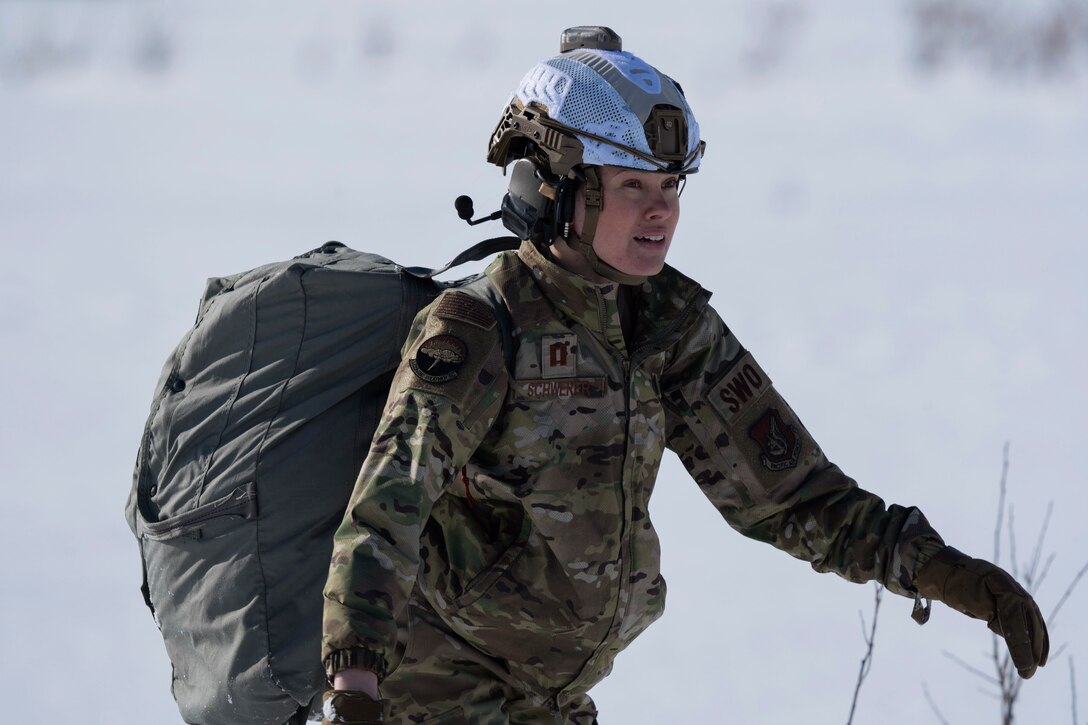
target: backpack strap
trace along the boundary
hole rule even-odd
[[[514,343],[514,323],[509,308],[495,286],[486,275],[481,275],[459,288],[459,289],[487,302],[494,310],[503,350],[504,360],[508,371],[513,376],[516,347]]]
[[[403,267],[405,272],[416,277],[430,279],[455,267],[470,261],[478,261],[503,251],[512,251],[518,249],[521,244],[521,240],[513,236],[503,236],[488,239],[477,243],[459,254],[442,267],[437,269],[433,269],[422,267]]]
[[[465,284],[456,287],[486,302],[493,308],[498,325],[505,362],[508,370],[513,374],[514,358],[516,351],[514,343],[514,323],[506,303],[486,275],[480,275]],[[407,267],[401,268],[409,275],[422,279],[430,279],[466,262],[482,260],[500,252],[517,250],[523,242],[516,236],[502,236],[484,240],[473,245],[456,256],[441,268],[433,269],[422,267]]]

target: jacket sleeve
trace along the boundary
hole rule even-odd
[[[399,661],[407,634],[406,605],[417,575],[421,531],[436,500],[476,449],[500,410],[509,381],[493,310],[486,304],[462,292],[448,292],[417,316],[368,455],[361,469],[343,521],[335,535],[330,570],[325,590],[322,660],[338,669],[363,666],[383,678]]]
[[[894,593],[915,596],[914,573],[945,545],[918,508],[886,505],[880,497],[862,489],[827,458],[750,353],[744,349],[713,309],[707,306],[696,326],[679,342],[661,382],[666,411],[668,442],[705,494],[732,527],[748,537],[768,543],[809,563],[818,572],[832,571],[853,582],[877,580]]]

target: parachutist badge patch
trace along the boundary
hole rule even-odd
[[[797,466],[801,450],[801,438],[796,427],[785,422],[776,409],[770,408],[749,428],[748,435],[760,447],[760,461],[769,470],[777,472]]]
[[[458,338],[448,334],[441,334],[426,340],[418,349],[415,356],[409,363],[411,370],[423,381],[434,384],[441,384],[456,379],[467,357],[467,346]]]

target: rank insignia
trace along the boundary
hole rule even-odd
[[[577,376],[577,334],[565,334],[561,335],[546,335],[541,338],[541,374],[543,378],[572,378]]]
[[[465,344],[454,335],[442,334],[427,339],[418,349],[414,358],[409,361],[410,368],[421,380],[434,384],[442,384],[457,378],[461,367],[467,358],[467,349]]]
[[[801,450],[801,438],[796,427],[785,422],[776,409],[770,408],[749,428],[748,435],[760,448],[760,461],[767,469],[777,472],[797,466]]]

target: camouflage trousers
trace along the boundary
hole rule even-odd
[[[391,702],[391,722],[399,724],[487,725],[596,725],[596,709],[591,698],[585,693],[563,706],[557,706],[553,700],[528,692],[514,681],[501,661],[489,657],[467,643],[450,630],[431,612],[412,605],[410,609],[411,635],[402,663],[381,683],[381,695]]]

